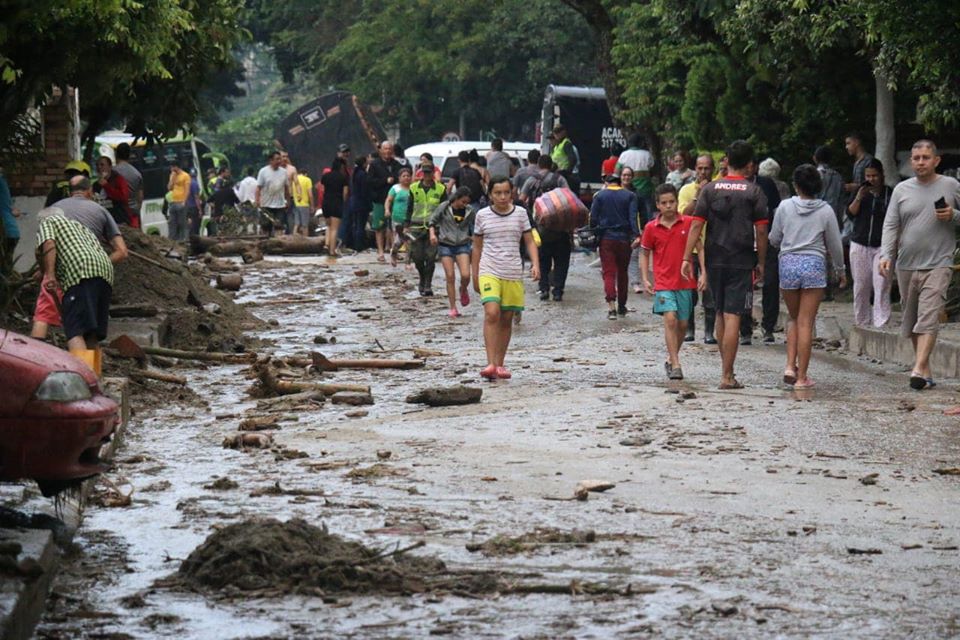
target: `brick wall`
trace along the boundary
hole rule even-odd
[[[44,149],[43,158],[34,164],[6,167],[5,173],[13,196],[46,196],[54,183],[61,179],[64,165],[71,160],[79,157],[79,139],[76,89],[70,88],[64,91],[54,87],[51,97],[41,111]]]

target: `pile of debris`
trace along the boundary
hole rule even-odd
[[[335,601],[335,596],[344,594],[409,595],[421,593],[455,593],[469,596],[511,594],[574,594],[631,596],[655,591],[653,587],[629,585],[617,586],[575,581],[560,584],[527,582],[537,574],[526,573],[523,577],[499,572],[449,569],[440,559],[406,554],[425,545],[420,541],[403,548],[375,550],[298,519],[283,522],[273,519],[258,519],[230,525],[214,532],[182,562],[177,573],[158,582],[156,586],[212,594],[222,597],[271,597],[293,594],[317,596]]]
[[[197,349],[228,352],[242,352],[249,346],[244,336],[244,331],[266,327],[264,323],[234,301],[229,295],[212,287],[203,267],[199,265],[186,266],[181,261],[168,258],[175,250],[175,245],[166,238],[145,235],[138,230],[123,227],[123,235],[131,254],[128,259],[116,265],[112,301],[114,311],[127,315],[148,315],[166,314],[168,319],[164,345],[180,349]]]

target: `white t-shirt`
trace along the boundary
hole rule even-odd
[[[236,185],[235,190],[238,200],[242,203],[255,203],[256,189],[258,184],[257,179],[251,176],[247,176]]]
[[[483,236],[483,244],[479,267],[479,275],[493,276],[505,280],[523,280],[523,271],[520,248],[523,233],[531,229],[529,218],[525,209],[516,205],[509,214],[499,214],[490,207],[486,207],[477,212],[473,234]]]
[[[649,151],[642,149],[628,149],[619,155],[618,164],[622,167],[630,167],[634,172],[643,171],[648,171],[654,167],[654,159],[652,155]]]
[[[282,167],[274,169],[267,165],[260,170],[257,179],[257,184],[261,191],[260,202],[260,207],[271,208],[279,208],[281,209],[286,207],[286,186],[288,183],[288,172]]]

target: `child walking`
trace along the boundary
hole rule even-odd
[[[451,318],[462,316],[457,307],[455,267],[459,267],[460,277],[459,295],[461,305],[465,307],[470,303],[469,291],[471,264],[470,256],[472,243],[471,230],[477,212],[470,206],[471,192],[468,187],[460,187],[453,194],[452,198],[438,207],[430,219],[430,243],[439,247],[439,254],[446,280],[446,289],[450,308],[448,313]]]
[[[678,213],[677,191],[674,185],[668,183],[658,186],[655,192],[655,203],[659,216],[645,225],[641,242],[640,270],[644,288],[654,299],[653,312],[663,317],[665,341],[669,357],[664,366],[669,380],[680,380],[684,378],[679,358],[679,351],[684,341],[688,322],[693,310],[694,290],[704,291],[706,284],[703,243],[698,241],[696,258],[700,264],[699,279],[686,278],[681,273],[687,241],[689,237],[692,220]],[[650,259],[653,259],[654,284],[649,281]]]
[[[390,222],[389,226],[393,227],[394,235],[390,253],[392,266],[396,267],[398,260],[398,254],[401,248],[406,241],[404,230],[409,218],[409,212],[411,208],[411,196],[410,187],[412,180],[412,170],[408,167],[400,168],[399,177],[399,182],[391,187],[385,202],[384,211],[384,218]]]
[[[477,213],[473,238],[472,271],[475,291],[480,294],[484,310],[483,332],[488,365],[479,374],[489,380],[511,378],[511,372],[503,366],[511,337],[514,314],[524,309],[523,267],[517,247],[522,238],[531,261],[530,275],[533,280],[539,280],[539,258],[526,209],[512,203],[512,186],[508,177],[498,176],[490,180],[491,206],[483,208]]]

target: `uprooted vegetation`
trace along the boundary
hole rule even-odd
[[[294,594],[325,597],[345,594],[390,595],[400,596],[431,592],[445,592],[464,595],[542,593],[573,594],[613,594],[626,596],[652,592],[652,588],[618,587],[590,583],[544,584],[526,582],[532,575],[517,576],[493,571],[452,570],[442,561],[433,557],[408,555],[408,552],[424,545],[419,542],[404,548],[372,549],[360,543],[351,541],[299,519],[283,522],[273,519],[260,519],[229,525],[213,533],[183,561],[177,573],[159,582],[160,587],[200,592],[222,597],[264,597]]]

